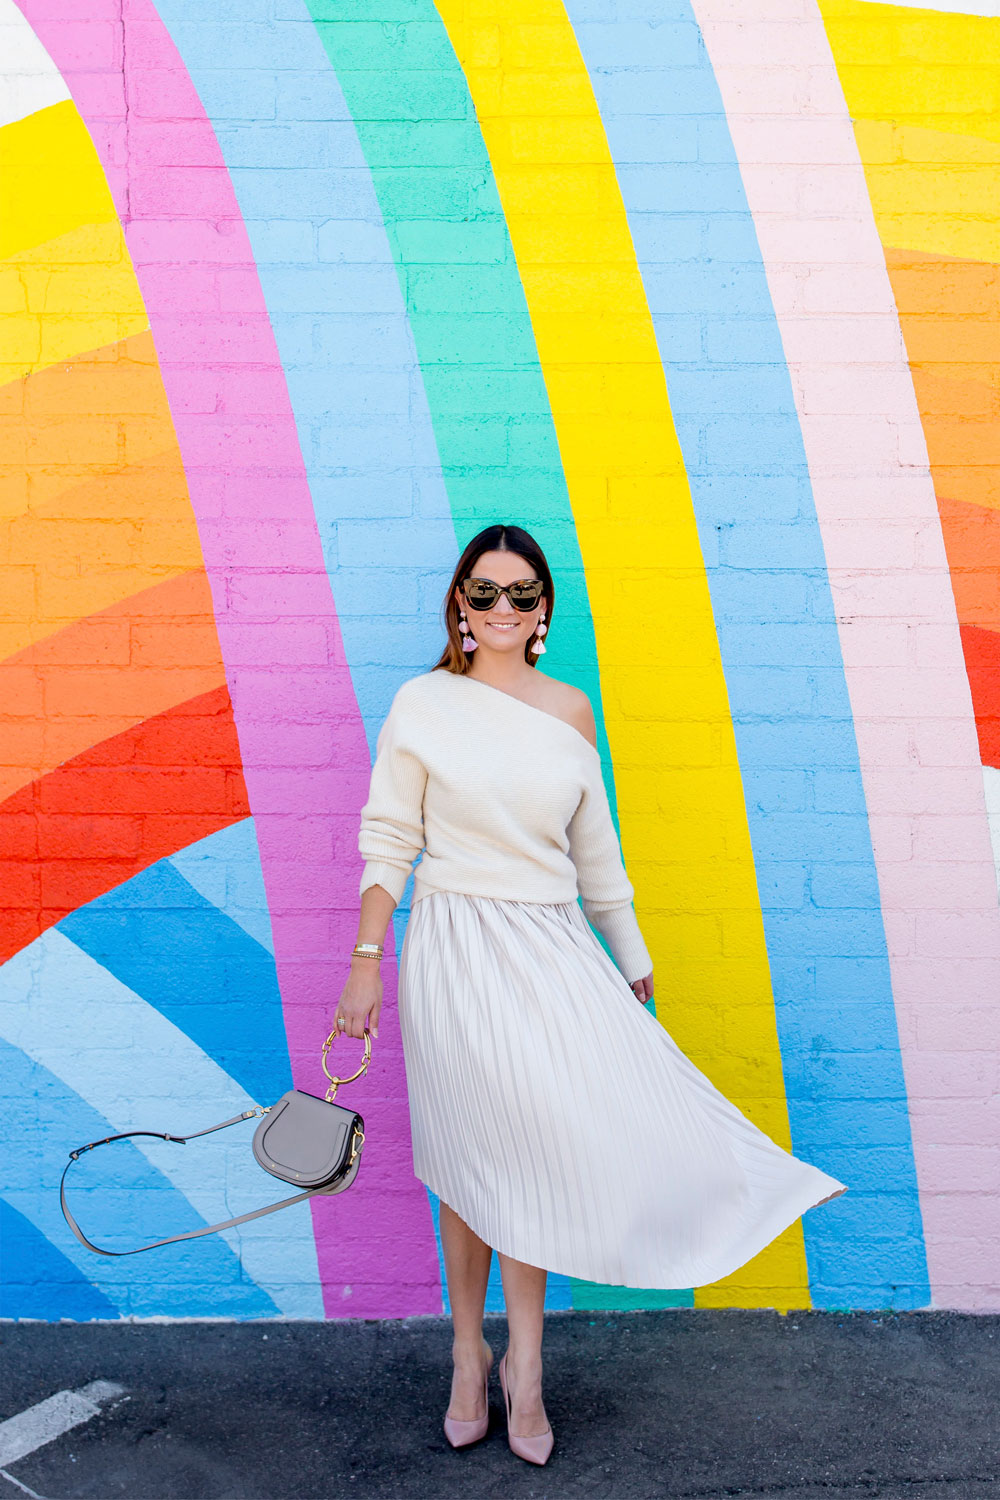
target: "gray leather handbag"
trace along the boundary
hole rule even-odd
[[[363,1117],[357,1112],[333,1102],[340,1083],[352,1082],[366,1072],[371,1058],[371,1037],[365,1029],[363,1061],[356,1073],[345,1079],[330,1074],[327,1065],[328,1051],[339,1033],[331,1032],[322,1047],[322,1067],[330,1083],[324,1098],[293,1088],[285,1093],[273,1106],[258,1105],[214,1126],[183,1136],[146,1130],[130,1131],[97,1140],[71,1151],[60,1182],[60,1204],[67,1223],[83,1246],[105,1257],[128,1255],[224,1230],[274,1212],[318,1194],[334,1195],[346,1190],[356,1178],[365,1137]],[[65,1177],[71,1165],[85,1152],[112,1141],[138,1136],[151,1136],[180,1144],[257,1116],[262,1117],[252,1139],[252,1151],[259,1165],[276,1177],[305,1189],[287,1198],[220,1223],[168,1237],[121,1252],[98,1247],[83,1234],[69,1208],[65,1190]]]

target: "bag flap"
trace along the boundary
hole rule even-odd
[[[253,1152],[260,1165],[283,1180],[307,1187],[316,1186],[329,1181],[342,1171],[349,1157],[352,1137],[356,1122],[360,1129],[362,1124],[358,1112],[293,1088],[281,1097],[263,1118],[253,1137]]]

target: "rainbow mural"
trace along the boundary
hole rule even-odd
[[[807,1215],[732,1277],[702,1288],[639,1292],[550,1276],[550,1307],[1000,1308],[1000,1003],[1000,550],[997,428],[1000,24],[985,5],[883,5],[864,0],[437,0],[0,0],[0,361],[5,584],[0,615],[0,1027],[9,1169],[0,1187],[4,1317],[395,1317],[446,1310],[434,1199],[413,1176],[393,981],[410,889],[387,937],[387,1022],[370,1076],[351,1093],[370,1129],[364,1168],[352,1193],[136,1259],[99,1260],[78,1245],[59,1214],[57,1184],[70,1147],[128,1128],[194,1130],[294,1085],[318,1092],[319,1056],[357,927],[357,826],[378,730],[396,688],[438,655],[441,601],[456,554],[475,530],[499,517],[529,527],[552,559],[560,603],[545,665],[588,691],[640,922],[656,964],[658,1015],[685,1052],[772,1138],[851,1185],[844,1200]],[[128,1143],[79,1164],[74,1199],[93,1236],[119,1247],[268,1202],[269,1182],[251,1161],[248,1126],[184,1149]]]

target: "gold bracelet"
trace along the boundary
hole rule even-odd
[[[351,956],[365,957],[370,958],[381,959],[384,955],[383,945],[375,943],[357,943],[352,950]]]

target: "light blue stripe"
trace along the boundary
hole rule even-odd
[[[90,958],[55,927],[9,961],[0,972],[0,1036],[54,1074],[109,1123],[114,1133],[142,1130],[183,1135],[237,1115],[256,1103],[237,1082],[170,1020]],[[281,1185],[257,1165],[249,1147],[255,1125],[250,1120],[182,1147],[147,1136],[136,1137],[135,1149],[187,1199],[200,1224],[219,1222],[282,1198]],[[271,1310],[293,1317],[322,1316],[322,1300],[309,1204],[304,1202],[281,1213],[218,1234],[239,1255],[241,1280],[255,1283]],[[115,1207],[122,1183],[111,1151],[79,1165],[82,1177],[97,1163],[103,1188],[95,1197],[95,1207]],[[179,1246],[156,1251],[164,1277],[170,1276],[170,1257]],[[142,1213],[141,1197],[124,1196],[123,1204]],[[171,1232],[170,1220],[159,1233],[155,1224],[148,1238]],[[232,1006],[233,1026],[238,1026],[238,1006]]]
[[[567,5],[601,110],[663,359],[674,417],[691,484],[733,716],[770,958],[794,1152],[849,1184],[845,1198],[806,1214],[803,1221],[813,1303],[822,1307],[922,1307],[930,1297],[907,1106],[876,873],[833,603],[791,386],[758,246],[720,96],[687,0],[620,0],[614,22],[592,21],[592,5],[571,0]]]
[[[458,549],[418,362],[397,273],[368,168],[338,82],[304,3],[288,0],[276,15],[272,0],[248,0],[238,11],[193,0],[164,0],[156,5],[216,131],[248,233],[290,395],[345,649],[371,749],[396,687],[435,658],[443,645],[436,601],[443,596]]]
[[[243,215],[285,375],[352,681],[372,755],[377,734],[398,685],[434,661],[444,643],[435,601],[443,597],[458,548],[411,330],[370,173],[338,83],[305,5],[289,0],[278,17],[270,0],[247,0],[237,15],[226,6],[206,8],[199,0],[164,0],[156,6],[213,124]],[[412,875],[392,918],[397,952],[401,951],[413,893]]]
[[[274,949],[272,930],[254,822],[252,816],[222,829],[170,856],[168,863],[208,901],[241,927],[255,941],[273,955]]]
[[[288,387],[345,651],[371,752],[397,686],[436,659],[444,640],[437,609],[459,551],[410,326],[371,177],[340,88],[305,5],[286,3],[278,19],[269,0],[248,0],[235,19],[225,6],[207,8],[198,0],[161,0],[157,7],[214,126],[242,211]],[[413,896],[412,874],[392,918],[396,953],[401,953]]]
[[[9,1105],[0,1110],[0,1155],[5,1163],[4,1198],[124,1316],[185,1316],[251,1318],[276,1316],[278,1309],[266,1293],[246,1277],[238,1258],[220,1238],[212,1237],[118,1260],[100,1258],[79,1243],[64,1219],[59,1206],[59,1180],[71,1149],[116,1132],[116,1126],[41,1064],[0,1038],[0,1068]],[[121,1141],[84,1156],[67,1174],[66,1189],[72,1210],[94,1242],[121,1250],[161,1235],[201,1227],[206,1222],[131,1141]],[[42,1311],[32,1314],[54,1321],[68,1314],[58,1285],[37,1289]]]
[[[0,1198],[0,1243],[3,1247],[3,1266],[0,1281],[0,1318],[52,1320],[55,1316],[81,1322],[93,1320],[117,1320],[120,1311],[60,1250],[42,1235],[38,1228],[5,1198]]]
[[[258,1102],[272,1104],[293,1083],[274,957],[190,885],[168,860],[163,860],[65,917],[56,928],[122,984],[164,1015]]]

